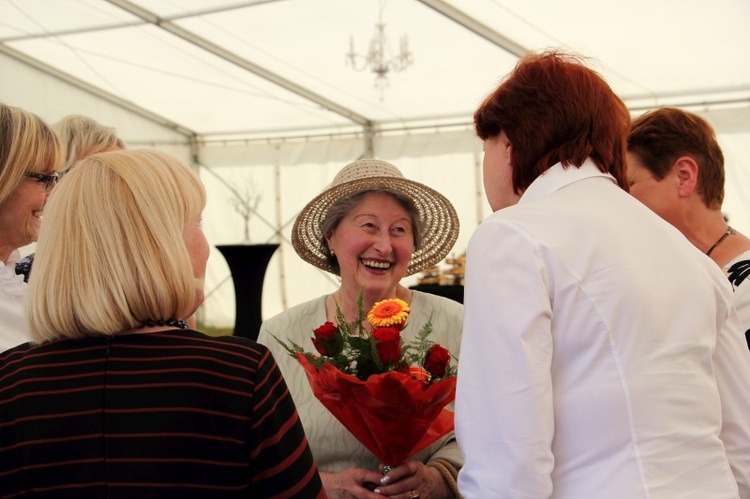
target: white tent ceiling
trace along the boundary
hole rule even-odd
[[[201,174],[209,191],[206,231],[214,245],[241,240],[244,225],[228,203],[229,188],[250,182],[263,193],[253,225],[253,242],[287,241],[290,222],[308,199],[321,190],[341,166],[365,154],[394,161],[408,175],[450,195],[461,215],[462,231],[455,251],[462,252],[474,227],[488,212],[478,174],[481,146],[471,133],[471,114],[525,51],[561,47],[587,56],[634,113],[662,105],[674,105],[700,112],[714,124],[728,159],[727,208],[739,229],[750,233],[750,162],[750,56],[750,1],[741,0],[353,0],[0,0],[0,101],[27,108],[51,122],[71,113],[86,114],[117,129],[132,147],[149,146],[169,150],[202,167]],[[381,11],[390,50],[397,51],[400,37],[406,34],[414,63],[402,72],[391,72],[381,95],[371,71],[356,71],[345,62],[351,42],[358,53],[365,53]],[[264,310],[266,315],[330,289],[334,284],[295,286],[292,280],[321,281],[286,248],[266,279],[285,283]],[[217,256],[207,281],[209,289],[225,290],[227,270]],[[206,303],[219,323],[233,305],[222,298]]]
[[[604,0],[547,1],[539,0],[254,0],[1,0],[0,5],[0,47],[7,54],[61,72],[118,100],[162,117],[169,124],[207,139],[229,135],[307,132],[314,129],[347,130],[354,126],[396,127],[439,120],[465,122],[483,96],[508,72],[524,51],[561,45],[595,58],[602,73],[629,106],[641,108],[668,103],[747,102],[750,91],[750,59],[743,51],[750,46],[750,3],[745,0]],[[387,34],[394,49],[400,37],[406,33],[415,64],[400,73],[391,73],[382,101],[369,71],[357,72],[344,63],[352,36],[356,51],[365,51],[382,7]]]

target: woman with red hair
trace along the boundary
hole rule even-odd
[[[484,141],[484,185],[493,213],[476,230],[467,249],[464,326],[456,401],[456,435],[466,461],[457,481],[464,498],[487,497],[624,498],[725,497],[750,496],[750,362],[728,284],[719,269],[678,232],[627,193],[625,158],[630,119],[627,108],[602,78],[576,58],[556,51],[526,56],[475,113],[476,134]]]

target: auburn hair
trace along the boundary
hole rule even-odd
[[[724,158],[713,129],[707,121],[695,114],[675,108],[665,107],[645,113],[633,121],[627,144],[628,151],[637,156],[641,162],[657,179],[662,180],[671,170],[676,160],[682,156],[690,156],[698,165],[697,191],[708,208],[720,209],[723,202],[725,181]]]
[[[579,167],[590,156],[601,171],[613,175],[622,189],[628,189],[625,167],[626,140],[630,125],[630,115],[627,108],[598,73],[584,65],[582,58],[556,51],[524,56],[509,75],[475,112],[474,118],[476,133],[483,140],[496,137],[504,131],[512,146],[511,164],[513,171],[513,186],[516,194],[522,193],[541,174],[557,163]]]

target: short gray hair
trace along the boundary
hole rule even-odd
[[[377,190],[368,190],[360,191],[337,200],[330,208],[321,222],[320,227],[323,236],[321,239],[321,250],[334,270],[337,275],[341,272],[336,258],[330,254],[330,249],[328,246],[326,238],[338,227],[341,222],[356,206],[360,204],[365,196],[370,193],[381,192],[391,196],[405,209],[411,220],[414,246],[414,250],[417,250],[420,246],[424,224],[420,214],[415,204],[411,199],[400,192],[388,189],[381,189]]]

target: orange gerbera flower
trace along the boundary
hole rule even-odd
[[[409,305],[404,301],[396,298],[384,300],[377,302],[367,314],[368,320],[372,326],[377,327],[401,326],[405,323],[410,311]]]
[[[423,368],[416,366],[409,366],[409,375],[414,379],[418,381],[426,383],[430,381],[431,376],[429,372]]]

